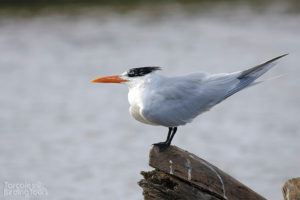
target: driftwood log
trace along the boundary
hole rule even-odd
[[[149,200],[201,200],[264,200],[265,198],[261,196],[229,175],[219,169],[206,161],[193,154],[179,148],[175,146],[171,146],[164,151],[160,151],[158,147],[154,146],[150,152],[150,158],[149,165],[155,168],[155,170],[148,172],[141,172],[144,177],[139,183],[139,184],[143,189],[144,200]]]
[[[282,189],[283,194],[284,198],[284,200],[300,200],[300,177],[298,178],[294,178],[287,181],[284,185]]]

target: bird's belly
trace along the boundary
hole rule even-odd
[[[152,122],[151,122],[141,115],[141,108],[139,106],[135,105],[133,106],[131,106],[130,109],[130,114],[138,121],[146,124],[155,125],[159,125],[157,124],[156,124]]]

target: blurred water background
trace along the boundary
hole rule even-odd
[[[13,4],[6,2],[1,4],[0,15],[0,179],[1,199],[25,199],[19,196],[2,196],[4,183],[40,182],[48,189],[48,195],[39,199],[142,199],[142,191],[136,183],[141,179],[140,170],[148,170],[148,154],[151,144],[166,139],[167,128],[149,126],[137,122],[128,114],[127,89],[122,85],[98,84],[88,82],[98,76],[119,74],[132,67],[155,65],[163,67],[162,74],[172,76],[198,71],[205,71],[213,73],[239,71],[285,53],[291,54],[282,59],[277,66],[262,78],[266,79],[283,74],[281,78],[269,81],[236,94],[184,127],[180,127],[173,143],[178,146],[194,153],[214,164],[269,199],[282,199],[281,187],[286,179],[300,175],[300,126],[299,122],[300,110],[300,70],[299,66],[300,46],[300,25],[299,4],[295,1],[204,1],[198,4],[192,1],[175,3],[170,1],[151,3],[130,2],[122,3],[117,1],[100,3],[54,3],[33,1],[27,4]],[[35,199],[33,195],[26,199]]]

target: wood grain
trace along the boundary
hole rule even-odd
[[[150,156],[149,165],[155,168],[155,174],[153,171],[148,177],[144,171],[143,174],[146,178],[139,183],[147,194],[152,194],[152,198],[148,195],[145,199],[149,200],[158,198],[159,191],[160,186],[157,185],[153,186],[153,179],[149,178],[151,177],[158,181],[158,177],[163,177],[176,183],[176,191],[182,191],[178,193],[185,194],[185,195],[175,198],[169,198],[172,199],[200,199],[207,200],[205,199],[238,200],[242,199],[245,200],[264,200],[265,198],[255,192],[232,177],[208,162],[200,158],[193,154],[179,148],[175,146],[171,146],[163,152],[158,147],[154,146],[150,152]],[[190,193],[192,195],[198,194],[199,197],[184,196]],[[164,194],[168,194],[165,189],[161,189]],[[156,188],[154,193],[150,191]],[[195,193],[190,191],[198,191]],[[189,188],[190,192],[187,192]],[[167,199],[166,197],[161,199]]]
[[[287,181],[286,182],[283,187],[282,190],[284,198],[284,200],[300,200],[300,177],[296,178],[294,178]]]

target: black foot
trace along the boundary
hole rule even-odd
[[[169,143],[165,142],[161,142],[157,143],[152,144],[158,147],[160,152],[164,151],[171,145]]]

